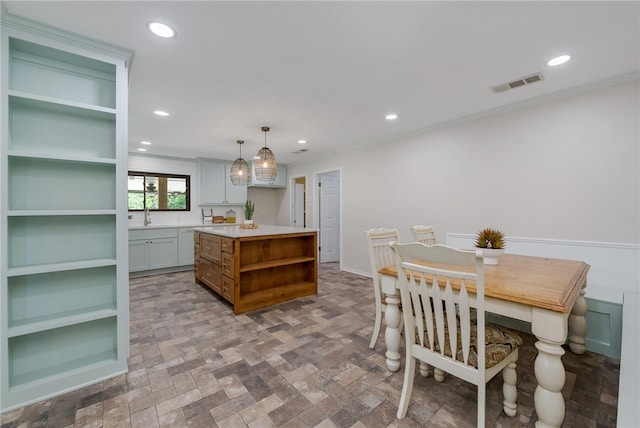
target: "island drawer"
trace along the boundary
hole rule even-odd
[[[202,271],[201,281],[211,288],[213,290],[219,294],[223,293],[222,292],[222,279],[221,270],[219,265],[215,265],[205,261],[200,264],[200,268]]]
[[[221,261],[221,239],[220,237],[208,234],[200,234],[200,253],[201,257],[210,261],[215,264],[220,265]]]
[[[227,253],[228,252],[223,252],[221,256],[222,260],[222,274],[226,276],[231,278],[234,276],[233,259],[233,254]]]
[[[222,276],[222,290],[221,294],[225,299],[231,303],[235,302],[234,301],[234,283],[233,279],[230,278],[225,276]]]
[[[221,244],[222,252],[231,253],[232,255],[233,251],[233,246],[234,240],[230,238],[221,238]]]

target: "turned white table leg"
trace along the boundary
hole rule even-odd
[[[584,297],[585,293],[586,281],[578,296],[569,317],[569,346],[572,352],[576,354],[584,354],[585,350],[585,337],[587,329],[587,322],[585,317],[587,310],[587,304]]]
[[[565,370],[561,358],[565,352],[562,346],[566,341],[568,334],[568,314],[537,308],[532,308],[532,331],[538,340],[535,345],[538,352],[534,365],[534,372],[538,384],[534,393],[534,405],[538,419],[536,423],[536,428],[560,427],[564,421],[565,411],[565,405],[562,392],[565,382]]]
[[[400,331],[401,317],[401,313],[399,308],[400,300],[398,293],[390,294],[386,294],[385,322],[386,326],[385,332],[386,358],[386,365],[389,370],[394,371],[398,371],[400,367],[400,352],[399,354],[401,335]]]
[[[560,357],[565,353],[562,347],[562,342],[554,342],[543,340],[539,340],[535,345],[538,351],[534,366],[535,375],[538,383],[534,395],[534,405],[538,418],[536,424],[536,428],[559,427],[562,425],[565,414],[565,403],[561,392],[565,382],[565,371]]]

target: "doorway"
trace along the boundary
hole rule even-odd
[[[317,174],[317,205],[319,236],[319,259],[320,263],[336,262],[340,261],[340,185],[340,171],[336,170],[323,173]]]
[[[306,176],[296,177],[292,179],[292,185],[293,189],[292,195],[293,199],[292,204],[292,227],[307,227],[306,205],[307,207],[306,198]]]

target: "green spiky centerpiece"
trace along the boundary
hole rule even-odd
[[[257,229],[258,225],[253,222],[253,217],[255,205],[251,200],[246,200],[244,207],[244,219],[243,223],[238,227],[241,229]]]
[[[247,200],[245,203],[244,210],[245,220],[252,220],[253,215],[255,207],[255,205],[251,200]]]
[[[489,228],[485,228],[480,231],[477,236],[476,241],[476,247],[483,248],[504,249],[506,244],[504,240],[504,233],[496,229]]]
[[[504,253],[504,248],[506,245],[504,234],[502,231],[491,228],[486,228],[478,232],[475,243],[477,247],[482,249],[483,258],[485,264],[492,265],[498,264],[498,257]]]

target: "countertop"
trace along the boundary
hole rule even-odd
[[[316,232],[318,229],[306,228],[301,228],[270,225],[259,225],[259,227],[255,229],[242,229],[238,226],[229,225],[224,227],[217,227],[213,228],[209,227],[197,227],[193,229],[202,232],[214,234],[220,236],[231,238],[237,238],[257,236],[280,235],[298,233],[303,233]]]
[[[140,225],[136,226],[129,226],[128,229],[131,230],[161,229],[174,228],[210,228],[231,227],[238,226],[240,223],[225,223],[211,224],[211,223],[203,225],[202,223],[194,224],[157,224],[157,225],[153,223],[147,226]]]

